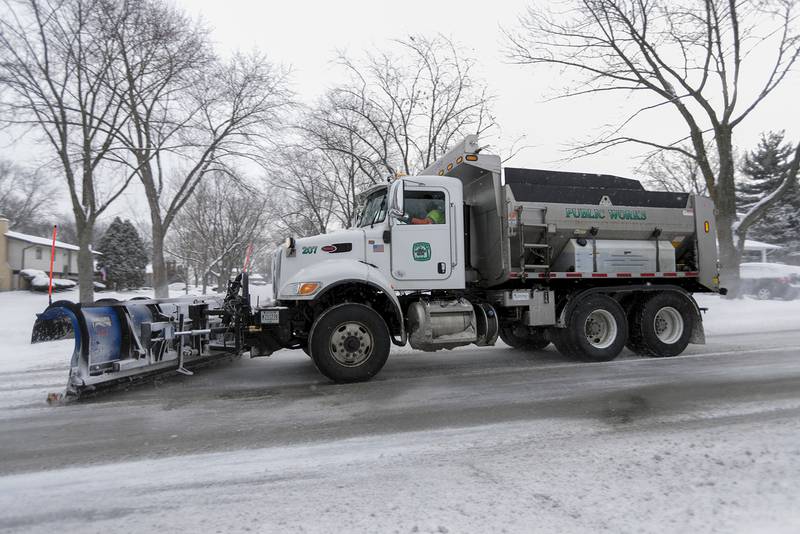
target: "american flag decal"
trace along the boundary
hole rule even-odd
[[[383,253],[384,251],[384,244],[380,243],[382,244],[373,243],[372,246],[373,253]]]

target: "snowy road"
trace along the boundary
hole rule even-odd
[[[11,365],[0,368],[0,531],[202,531],[412,532],[563,531],[799,531],[800,525],[800,308],[797,303],[746,303],[709,306],[707,346],[691,346],[686,356],[672,359],[640,359],[626,352],[619,361],[596,364],[573,363],[550,350],[531,354],[506,348],[460,350],[433,354],[395,353],[376,381],[342,387],[326,383],[303,354],[281,353],[269,359],[248,360],[81,403],[52,408],[42,404],[43,392],[56,386],[64,368],[44,362],[33,375]]]

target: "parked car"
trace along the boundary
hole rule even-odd
[[[800,296],[800,267],[773,263],[751,262],[753,263],[742,263],[740,267],[741,287],[742,294],[752,296],[762,300],[773,299],[783,299],[790,300]]]

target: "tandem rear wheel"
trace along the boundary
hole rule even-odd
[[[676,356],[683,352],[689,343],[695,324],[695,313],[693,305],[687,298],[677,292],[661,292],[646,296],[633,305],[629,313],[629,321],[630,335],[627,346],[634,352],[640,355],[654,357],[669,357]]]
[[[553,341],[559,352],[566,356],[584,361],[597,362],[610,361],[617,357],[625,345],[628,337],[628,324],[624,310],[616,300],[604,294],[592,294],[583,298],[574,306],[565,319],[565,328],[552,329]]]
[[[682,353],[690,341],[698,318],[693,304],[689,298],[676,291],[643,292],[628,309],[627,313],[617,301],[608,295],[592,294],[578,301],[565,318],[565,328],[552,329],[551,336],[556,347],[564,355],[586,361],[610,361],[617,357],[624,345],[640,356],[659,357],[672,357]]]

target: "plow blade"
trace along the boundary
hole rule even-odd
[[[173,299],[135,299],[124,301],[106,299],[90,304],[78,304],[68,301],[55,301],[42,313],[37,315],[30,342],[35,343],[71,338],[75,340],[66,389],[67,397],[77,397],[84,393],[109,386],[176,371],[191,375],[190,368],[240,352],[241,347],[236,332],[224,319],[223,300],[217,296]]]

